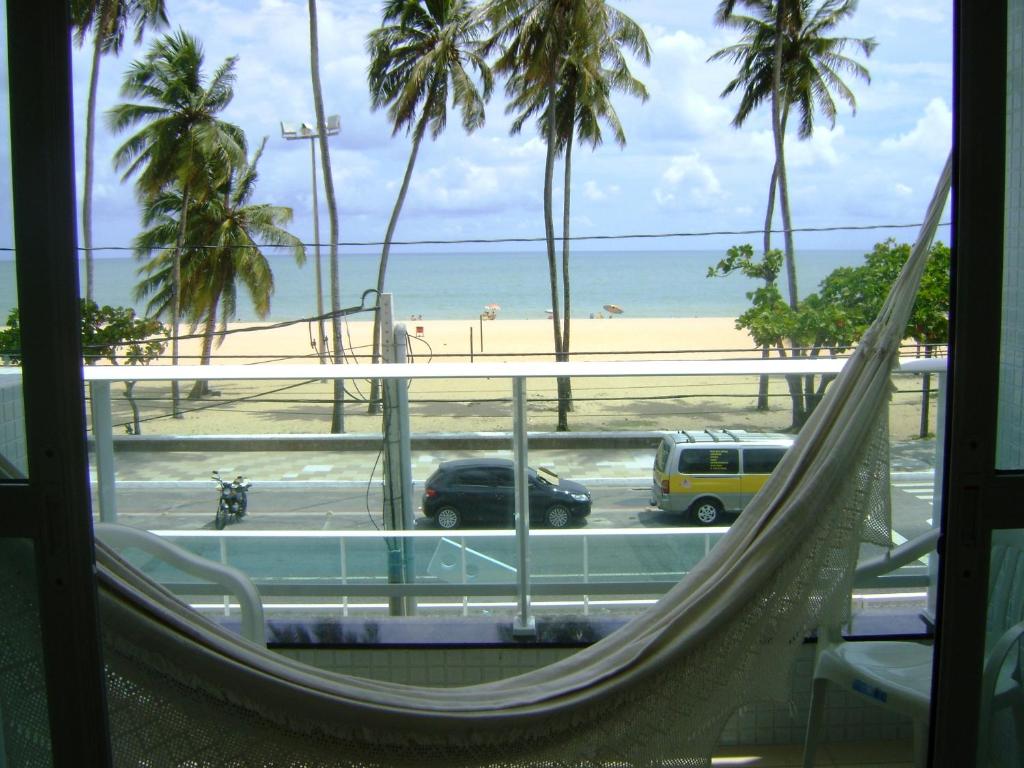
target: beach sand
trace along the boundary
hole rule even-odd
[[[778,432],[790,426],[790,403],[784,379],[771,378],[769,411],[756,410],[757,377],[642,378],[578,379],[573,382],[574,405],[568,421],[572,431],[703,429],[707,427],[725,427]],[[184,418],[170,419],[170,386],[165,383],[139,383],[134,393],[143,414],[142,434],[321,434],[330,432],[332,382],[250,382],[224,381],[210,383],[215,395],[183,402]],[[748,335],[730,318],[616,318],[574,319],[571,325],[573,360],[638,360],[760,357]],[[550,320],[504,320],[499,316],[494,321],[403,319],[411,337],[412,362],[470,362],[484,362],[552,359],[552,324]],[[473,432],[511,431],[511,381],[507,379],[415,380],[409,387],[412,432]],[[280,364],[311,363],[317,359],[310,342],[317,332],[304,323],[271,330],[257,324],[234,324],[231,329],[258,329],[228,335],[215,351],[213,364],[274,362]],[[920,412],[920,379],[899,375],[890,413],[892,439],[912,439],[918,435]],[[528,380],[528,428],[532,431],[554,431],[558,419],[554,378]],[[348,380],[344,430],[350,433],[381,433],[381,416],[368,414],[365,401],[371,390],[367,381]],[[347,322],[344,332],[346,351],[360,362],[369,362],[371,322]],[[115,433],[122,433],[132,416],[121,387],[113,388]],[[199,340],[181,341],[181,363],[198,363]],[[182,398],[189,393],[192,383],[182,383]],[[930,431],[934,431],[934,395]]]

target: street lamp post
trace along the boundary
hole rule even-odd
[[[312,177],[315,270],[318,341],[318,352],[321,364],[327,364],[327,337],[325,332],[322,287],[317,181],[316,162],[316,140],[320,137],[311,123],[291,123],[281,122],[281,136],[287,140],[306,139],[310,140]],[[332,136],[340,133],[340,116],[331,114],[326,120],[326,136]]]

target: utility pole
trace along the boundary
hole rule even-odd
[[[385,445],[384,462],[384,526],[390,530],[411,530],[414,526],[411,469],[411,447],[407,379],[384,379],[383,433]],[[405,363],[408,334],[404,324],[394,325],[394,314],[391,294],[380,295],[382,359],[385,363]],[[411,541],[405,538],[387,538],[389,583],[398,584],[415,583],[415,574]],[[415,614],[416,601],[414,596],[390,598],[390,614],[398,616]]]

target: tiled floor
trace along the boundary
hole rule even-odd
[[[815,765],[821,768],[911,768],[913,761],[912,746],[907,742],[851,743],[821,744],[817,751]],[[746,768],[799,768],[802,764],[802,745],[788,745],[769,747],[729,747],[718,750],[712,760],[712,766]]]

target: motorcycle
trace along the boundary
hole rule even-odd
[[[222,530],[228,522],[229,517],[234,517],[236,521],[245,516],[247,508],[247,493],[252,483],[239,475],[232,480],[226,480],[220,477],[219,471],[214,470],[211,477],[219,485],[220,495],[214,523],[217,530]]]

